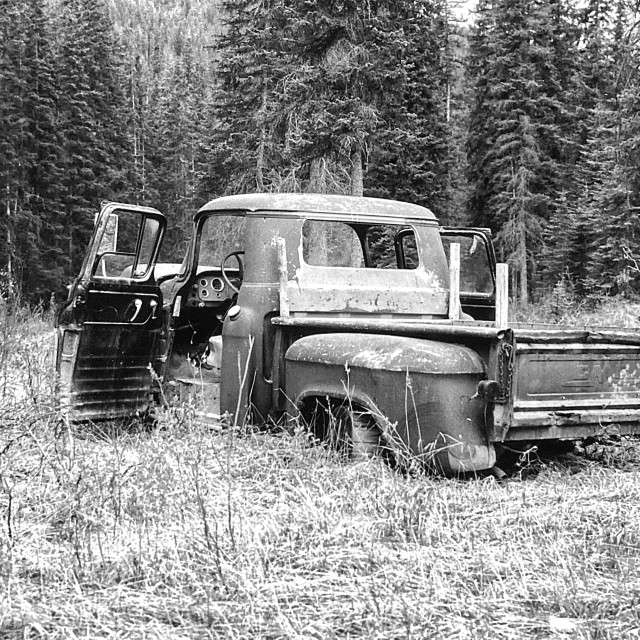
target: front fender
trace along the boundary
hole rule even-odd
[[[486,377],[485,362],[472,348],[461,345],[401,336],[338,333],[306,336],[293,343],[286,352],[286,390],[295,410],[305,399],[312,395],[346,398],[365,407],[375,416],[388,437],[397,442],[411,455],[424,459],[434,456],[434,450],[448,453],[438,461],[445,471],[476,470],[493,466],[496,458],[488,441],[485,419],[485,402],[477,393],[478,382]]]

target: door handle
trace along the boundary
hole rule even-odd
[[[129,322],[133,323],[139,314],[142,307],[142,300],[138,298],[136,298],[133,302],[134,310],[135,308],[133,315],[129,321]]]

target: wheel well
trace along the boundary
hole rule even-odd
[[[355,416],[359,419],[366,418],[367,422],[377,423],[373,415],[367,408],[360,404],[353,402],[346,398],[324,395],[309,395],[298,403],[298,409],[300,417],[307,425],[311,425],[315,421],[330,421],[346,411],[350,416]]]
[[[298,405],[300,418],[312,437],[317,441],[322,442],[350,456],[359,457],[371,457],[379,453],[382,440],[382,432],[378,423],[371,411],[361,404],[355,403],[346,398],[330,396],[312,395],[304,398]]]

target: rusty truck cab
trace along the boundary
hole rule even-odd
[[[176,298],[182,316],[185,298],[197,307],[208,304],[197,291],[202,278],[193,276],[201,267],[206,235],[200,231],[202,227],[231,214],[243,216],[245,253],[243,257],[242,276],[231,310],[224,318],[220,327],[222,367],[225,373],[220,382],[221,409],[242,417],[250,405],[259,422],[287,408],[280,392],[283,350],[287,345],[279,344],[278,328],[271,321],[280,314],[277,242],[280,237],[285,242],[288,278],[297,284],[291,294],[296,314],[343,317],[383,312],[390,318],[398,314],[438,316],[447,312],[446,292],[447,268],[435,217],[425,209],[386,201],[332,196],[275,194],[237,196],[215,200],[203,207],[197,215],[191,274]],[[189,310],[184,317],[177,316],[177,326],[192,326]],[[429,256],[428,264],[420,256],[422,251]],[[294,340],[299,333],[286,336],[288,342]]]

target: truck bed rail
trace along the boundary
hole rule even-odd
[[[280,316],[272,318],[272,323],[277,326],[322,329],[320,330],[377,333],[389,333],[397,335],[410,335],[439,338],[447,336],[461,338],[504,339],[510,337],[510,329],[499,329],[492,323],[482,323],[473,321],[451,320],[416,319],[404,320],[363,317],[355,314],[349,317],[342,313],[339,318],[325,315],[292,316],[286,317]]]

